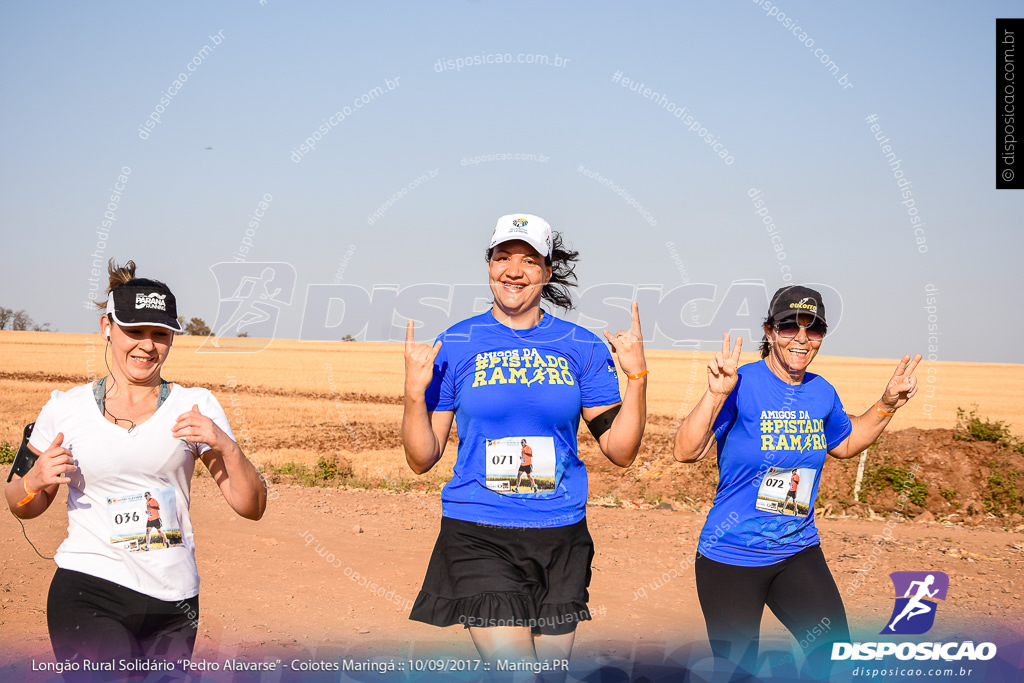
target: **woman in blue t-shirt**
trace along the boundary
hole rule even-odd
[[[441,530],[410,618],[439,626],[465,625],[484,659],[508,658],[531,662],[569,658],[577,622],[591,618],[587,606],[593,544],[586,526],[587,472],[577,452],[576,437],[580,416],[586,421],[605,455],[622,468],[634,462],[646,421],[646,367],[637,306],[633,304],[631,329],[606,335],[628,380],[621,402],[614,362],[604,342],[586,329],[556,318],[540,308],[542,299],[568,310],[573,304],[566,288],[575,284],[574,265],[578,258],[542,218],[525,213],[500,217],[487,250],[488,278],[494,301],[489,311],[452,326],[432,345],[413,342],[413,320],[407,326],[403,439],[408,464],[418,475],[429,471],[443,455],[454,420],[458,422],[458,453],[452,480],[443,488]],[[527,442],[530,452],[531,490],[521,492],[518,482]]]
[[[917,378],[912,375],[922,356],[903,357],[879,400],[860,416],[848,417],[832,385],[807,370],[820,348],[827,326],[821,294],[810,288],[790,285],[775,292],[765,322],[760,362],[739,367],[742,338],[731,348],[728,332],[723,335],[723,348],[708,365],[708,389],[680,426],[675,437],[674,457],[683,462],[698,462],[717,445],[719,480],[716,496],[699,540],[695,569],[698,594],[714,654],[752,671],[756,663],[760,621],[766,604],[809,654],[827,643],[850,639],[843,602],[821,551],[813,507],[826,455],[850,459],[875,441],[894,415],[917,391]],[[793,513],[786,512],[792,499]]]

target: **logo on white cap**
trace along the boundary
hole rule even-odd
[[[510,214],[499,218],[492,237],[490,247],[494,247],[501,243],[511,240],[520,240],[525,241],[544,257],[550,257],[552,249],[551,227],[543,218],[529,214]]]

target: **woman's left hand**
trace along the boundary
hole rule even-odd
[[[631,326],[629,330],[621,330],[613,335],[607,331],[603,332],[611,345],[613,352],[618,356],[618,360],[621,370],[627,375],[637,375],[647,370],[637,302],[632,303],[632,312]]]
[[[172,435],[176,438],[180,438],[192,443],[203,443],[219,451],[218,444],[223,444],[222,439],[228,439],[227,435],[217,426],[212,419],[201,414],[198,405],[194,405],[191,411],[181,414],[173,428]]]
[[[922,354],[917,354],[912,359],[910,355],[905,355],[898,365],[892,377],[888,383],[882,397],[879,401],[879,406],[888,412],[894,412],[908,402],[917,392],[918,378],[912,375],[922,358]]]

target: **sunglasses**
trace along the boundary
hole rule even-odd
[[[795,320],[787,320],[775,324],[775,329],[779,336],[783,338],[790,339],[796,337],[801,329],[805,330],[808,341],[819,341],[823,339],[827,330],[827,325],[820,321],[816,321],[809,325],[801,325]]]

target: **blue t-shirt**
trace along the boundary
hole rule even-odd
[[[502,526],[537,528],[567,526],[583,520],[588,490],[587,472],[577,453],[577,437],[581,408],[615,404],[620,401],[615,365],[604,342],[588,330],[545,313],[536,327],[517,331],[498,322],[490,311],[452,326],[440,338],[443,344],[435,360],[433,380],[425,395],[429,410],[454,410],[459,443],[454,475],[442,492],[442,515],[460,520]]]
[[[698,552],[718,562],[743,566],[764,566],[773,564],[819,542],[813,508],[827,451],[842,442],[853,429],[834,387],[818,375],[806,372],[800,385],[791,385],[777,377],[763,360],[738,368],[738,382],[716,419],[713,427],[718,449],[719,481],[716,496],[699,540]]]

